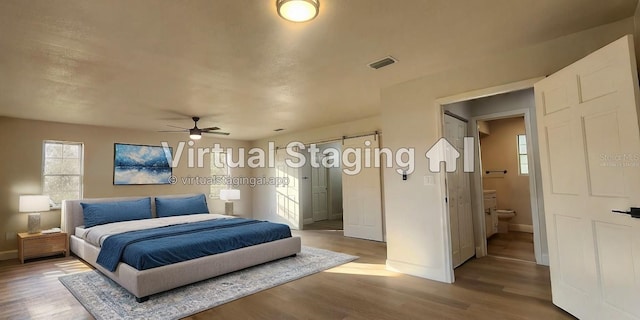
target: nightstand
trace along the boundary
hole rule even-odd
[[[64,232],[48,234],[36,233],[32,234],[26,233],[18,233],[17,237],[18,239],[18,258],[22,264],[26,258],[27,259],[64,253],[66,257],[69,256],[69,239],[68,234]]]

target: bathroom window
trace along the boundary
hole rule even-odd
[[[522,175],[528,175],[529,173],[528,167],[528,163],[527,144],[526,135],[517,135],[517,146],[518,154],[519,170],[519,174]]]
[[[43,141],[43,165],[42,169],[43,193],[50,196],[52,208],[60,208],[62,200],[69,199],[81,199],[83,188],[83,143],[60,141]]]

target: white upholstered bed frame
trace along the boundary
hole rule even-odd
[[[75,228],[84,224],[81,202],[88,203],[110,202],[126,200],[135,200],[147,197],[130,197],[128,198],[101,198],[63,201],[62,208],[62,230],[70,235],[70,250],[79,257],[122,286],[135,296],[138,303],[147,300],[150,295],[165,291],[213,277],[267,262],[294,255],[301,251],[301,242],[299,237],[292,237],[262,244],[164,266],[140,271],[124,263],[120,263],[114,273],[95,263],[100,249],[75,236]],[[155,205],[154,197],[151,197],[153,217],[155,217]],[[164,197],[185,197],[189,195],[161,196]]]

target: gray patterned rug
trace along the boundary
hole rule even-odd
[[[177,319],[191,315],[257,292],[277,286],[357,259],[355,256],[309,247],[302,247],[302,252],[295,257],[286,258],[182,287],[169,291],[150,296],[149,300],[143,303],[137,303],[131,294],[114,282],[95,270],[60,277],[59,279],[82,305],[97,319]]]

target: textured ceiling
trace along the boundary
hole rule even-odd
[[[152,130],[167,130],[166,124],[189,127],[191,115],[207,116],[201,122],[202,126],[218,126],[233,133],[229,138],[251,140],[272,135],[277,127],[292,131],[363,118],[380,114],[379,96],[380,88],[459,65],[470,58],[533,44],[632,16],[638,0],[548,0],[526,1],[502,0],[463,1],[441,0],[321,0],[320,16],[308,23],[296,24],[282,20],[275,11],[275,0],[122,1],[64,1],[2,0],[0,4],[0,115],[23,118]],[[401,62],[377,71],[369,69],[366,64],[390,54]]]

